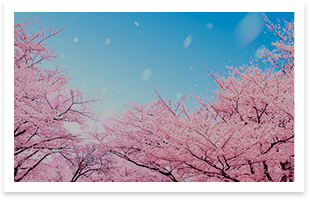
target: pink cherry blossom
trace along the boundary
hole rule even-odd
[[[279,41],[272,43],[274,50],[269,50],[264,47],[261,53],[263,60],[269,67],[264,71],[259,68],[259,63],[250,62],[250,66],[244,65],[236,68],[227,67],[230,72],[228,76],[214,75],[206,65],[207,74],[218,84],[215,98],[208,99],[188,94],[176,102],[165,100],[158,91],[158,100],[143,104],[137,104],[133,102],[127,106],[124,113],[120,113],[106,129],[111,133],[109,144],[113,154],[137,166],[165,176],[172,181],[198,181],[257,182],[268,181],[279,182],[294,181],[294,22],[285,22],[285,28],[273,24],[264,16],[268,29],[279,37]],[[190,97],[196,99],[196,105],[192,108],[186,108],[184,101]]]
[[[14,181],[90,181],[109,181],[116,182],[125,181],[226,182],[283,182],[294,181],[294,22],[285,22],[285,26],[275,25],[264,15],[267,28],[279,37],[272,50],[263,47],[260,53],[262,60],[268,66],[264,71],[259,67],[260,63],[252,61],[247,65],[236,67],[227,67],[230,73],[226,76],[212,73],[209,67],[205,65],[207,74],[217,83],[218,89],[214,91],[215,95],[210,99],[188,93],[179,98],[174,102],[170,99],[166,99],[156,90],[158,99],[144,104],[138,104],[133,101],[124,107],[124,112],[118,113],[107,112],[101,115],[93,111],[91,104],[103,100],[97,96],[90,98],[84,91],[70,87],[65,69],[44,69],[40,64],[44,61],[52,61],[56,52],[44,41],[60,33],[64,28],[54,31],[49,29],[47,33],[43,27],[38,33],[29,33],[28,29],[29,25],[40,23],[37,19],[33,22],[15,23],[14,36]],[[67,130],[66,124],[77,124],[80,128],[75,134]],[[196,104],[191,107],[186,107],[187,98],[194,98]],[[98,125],[99,121],[104,128],[99,130]],[[96,123],[93,127],[91,121]]]
[[[46,32],[43,28],[37,33],[31,33],[26,29],[31,25],[40,22],[37,20],[34,22],[24,21],[24,23],[15,23],[14,36],[14,109],[14,158],[15,162],[14,167],[14,181],[38,181],[57,180],[48,176],[48,174],[57,174],[55,170],[56,165],[64,164],[63,160],[72,160],[77,159],[77,153],[73,150],[82,149],[77,145],[82,145],[79,136],[72,134],[65,129],[64,122],[76,122],[84,128],[88,128],[88,120],[98,120],[89,103],[101,101],[100,97],[89,98],[84,91],[72,88],[68,86],[69,80],[60,68],[52,69],[44,69],[39,65],[44,61],[50,61],[55,57],[55,51],[45,43],[45,40],[60,33],[63,29]],[[84,151],[88,151],[88,149],[84,147]]]

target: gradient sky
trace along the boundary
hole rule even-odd
[[[44,62],[44,67],[51,68],[59,66],[63,69],[67,69],[68,77],[76,77],[70,82],[71,86],[82,89],[91,95],[100,94],[106,99],[103,104],[95,104],[94,108],[104,117],[118,111],[122,111],[123,104],[133,100],[138,103],[145,103],[158,98],[154,90],[156,88],[167,99],[170,93],[174,101],[189,91],[195,95],[204,95],[209,98],[213,95],[212,90],[217,88],[213,80],[207,76],[204,61],[213,72],[218,72],[222,75],[227,75],[227,65],[236,67],[248,63],[253,58],[261,62],[260,57],[256,53],[262,45],[271,48],[271,42],[277,41],[277,37],[267,30],[261,13],[239,13],[235,12],[225,13],[166,13],[162,12],[156,13],[88,13],[84,12],[76,13],[39,13],[15,13],[15,21],[27,19],[33,21],[36,16],[41,22],[43,27],[57,29],[66,27],[61,33],[47,40],[47,44],[57,50],[58,56],[53,63]],[[289,21],[293,21],[294,13],[278,13],[265,13],[272,22],[277,23],[277,19]],[[36,25],[32,27],[33,32],[40,28]]]

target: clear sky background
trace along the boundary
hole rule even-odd
[[[62,13],[15,13],[15,21],[27,19],[33,21],[36,16],[41,22],[43,27],[55,29],[66,27],[62,32],[46,41],[48,45],[57,50],[58,56],[53,63],[45,62],[43,67],[52,68],[59,66],[63,69],[67,69],[68,77],[76,77],[70,83],[71,87],[76,87],[87,92],[92,96],[99,93],[106,99],[103,104],[95,104],[93,108],[102,113],[102,117],[106,117],[115,112],[123,110],[123,103],[127,104],[133,100],[138,103],[143,103],[158,99],[154,87],[167,99],[170,93],[174,101],[189,91],[195,95],[203,95],[207,97],[214,95],[212,91],[217,88],[213,80],[207,76],[204,63],[214,72],[218,72],[222,75],[227,75],[226,65],[238,67],[243,64],[248,65],[251,59],[257,59],[261,67],[264,67],[259,56],[256,52],[264,45],[272,49],[271,43],[279,39],[268,31],[261,13],[238,13],[234,12],[226,13],[167,13],[163,12],[155,13]],[[295,18],[293,13],[278,13],[265,13],[272,22],[278,23],[277,19],[291,21]],[[39,30],[39,26],[33,25],[33,31]],[[189,100],[189,104],[193,101]]]

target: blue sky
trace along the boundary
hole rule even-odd
[[[277,41],[277,37],[267,30],[261,13],[239,13],[235,12],[225,13],[218,12],[208,13],[167,13],[163,12],[153,13],[94,13],[73,13],[15,13],[15,21],[27,19],[31,21],[37,16],[44,27],[56,29],[66,26],[62,32],[46,41],[49,45],[57,50],[58,56],[53,63],[45,62],[43,67],[52,68],[59,66],[67,71],[69,77],[76,77],[70,83],[70,85],[84,90],[91,95],[100,94],[106,99],[103,104],[95,104],[94,109],[101,113],[111,113],[123,110],[123,104],[133,100],[138,103],[145,103],[158,98],[153,88],[156,88],[167,99],[170,93],[174,101],[189,91],[195,95],[204,95],[209,98],[213,95],[212,90],[216,89],[216,85],[212,79],[207,76],[204,61],[213,72],[219,72],[223,75],[227,74],[226,65],[237,67],[243,64],[249,64],[249,60],[256,58],[263,68],[264,66],[255,53],[263,45],[272,49],[271,42]],[[277,23],[277,18],[292,21],[294,17],[293,13],[278,13],[265,13],[272,22]],[[37,26],[33,26],[33,31],[39,30]]]

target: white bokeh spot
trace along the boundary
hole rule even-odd
[[[213,28],[213,24],[209,22],[207,25],[206,25],[209,30]]]
[[[60,60],[61,59],[65,59],[66,55],[63,53],[59,55]]]
[[[104,94],[107,90],[106,86],[105,88],[104,86],[101,91],[102,94]]]
[[[110,108],[106,108],[102,113],[100,116],[100,120],[102,120],[103,124],[107,125],[108,124],[112,121],[111,118],[112,116],[113,118],[114,111],[113,107],[108,107]]]
[[[237,24],[237,25],[234,31],[234,35],[236,44],[240,47],[243,48],[245,47],[255,40],[262,32],[265,26],[264,21],[260,13],[256,12],[252,12],[248,14]]]
[[[261,47],[257,49],[254,55],[254,58],[258,60],[262,59],[262,51],[264,48],[265,47]]]
[[[182,95],[182,93],[180,91],[178,94],[177,92],[176,98],[179,99]]]

